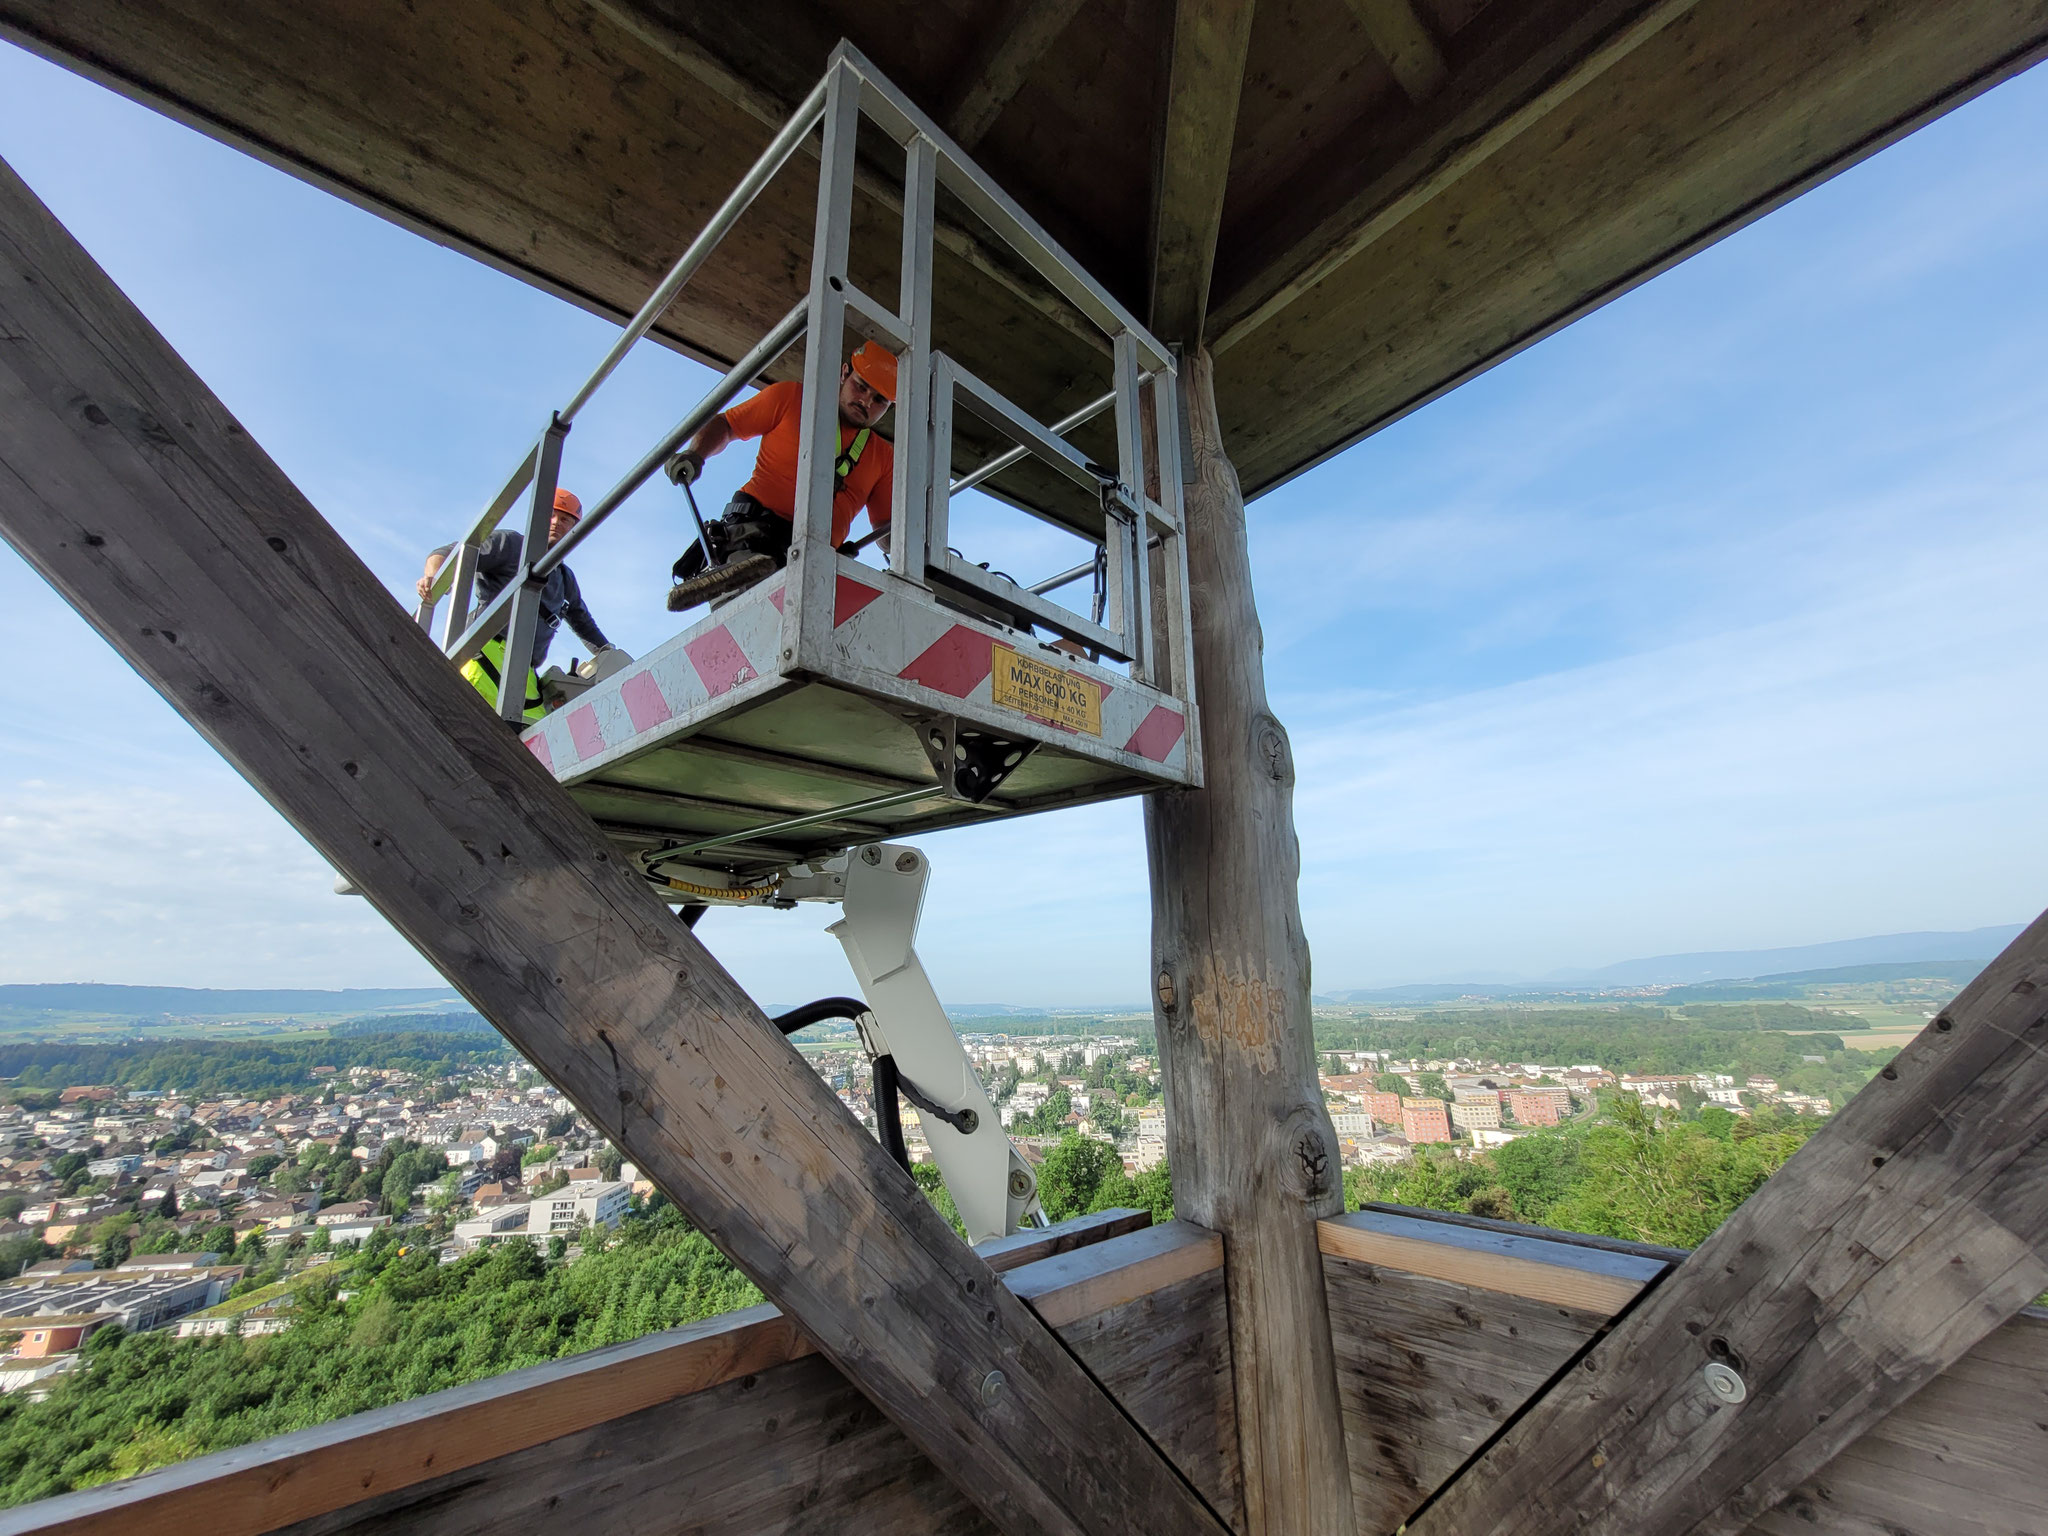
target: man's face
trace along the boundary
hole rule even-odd
[[[888,410],[890,402],[850,368],[850,364],[843,364],[839,400],[840,417],[845,424],[856,429],[874,426]]]
[[[569,530],[575,526],[578,519],[555,509],[551,514],[549,526],[549,541],[551,545],[564,537]]]

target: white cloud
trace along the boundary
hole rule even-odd
[[[224,769],[174,789],[133,782],[88,787],[28,779],[6,785],[0,829],[0,981],[19,982],[74,980],[167,985],[297,986],[432,985],[440,980],[362,900],[332,895],[332,871],[289,826]]]
[[[1814,941],[1856,933],[2009,921],[2038,907],[2048,822],[2037,766],[2048,753],[2048,718],[2031,704],[2048,690],[2048,611],[2013,573],[2048,559],[2048,533],[1920,561],[1884,586],[1782,619],[1489,690],[1397,708],[1367,706],[1347,724],[1325,719],[1301,737],[1299,818],[1310,857],[1304,891],[1324,987],[1481,969],[1535,971],[1671,950]]]

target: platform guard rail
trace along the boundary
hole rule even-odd
[[[511,659],[531,652],[545,580],[709,420],[807,336],[796,521],[782,655],[784,671],[827,670],[835,565],[829,540],[838,438],[837,383],[848,332],[874,340],[900,357],[889,570],[945,605],[1001,614],[1019,628],[1040,627],[1129,668],[1133,677],[1193,707],[1175,362],[1171,354],[1071,258],[944,133],[850,45],[840,44],[825,75],[620,333],[595,369],[549,422],[437,571],[415,618],[430,630],[441,598],[453,600],[440,637],[445,653],[459,665],[501,633]],[[566,437],[578,415],[665,312],[760,193],[816,131],[822,134],[812,268],[808,292],[550,548],[546,538]],[[1050,426],[1040,422],[932,343],[934,201],[941,185],[1103,334],[1112,377],[1107,392]],[[1095,559],[1032,584],[1015,583],[948,548],[950,498],[988,481],[1030,455],[1096,498],[1102,517],[1083,534],[1098,546]],[[901,147],[904,157],[901,281],[895,308],[860,290],[848,275],[857,131],[863,114]],[[518,579],[472,613],[479,545],[522,503],[524,554]],[[1015,446],[953,480],[955,415],[965,410]],[[1113,409],[1117,463],[1096,465],[1062,434]],[[1051,600],[1051,593],[1095,575],[1095,609],[1085,615]],[[520,720],[523,689],[500,689],[499,713]]]

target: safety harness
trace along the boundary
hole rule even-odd
[[[842,449],[835,461],[836,490],[844,484],[858,463],[871,435],[871,429],[864,427],[856,433],[851,443]]]

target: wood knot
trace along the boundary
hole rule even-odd
[[[1264,717],[1256,729],[1255,741],[1258,758],[1268,777],[1278,784],[1291,782],[1293,775],[1290,744],[1285,730],[1272,717]]]

